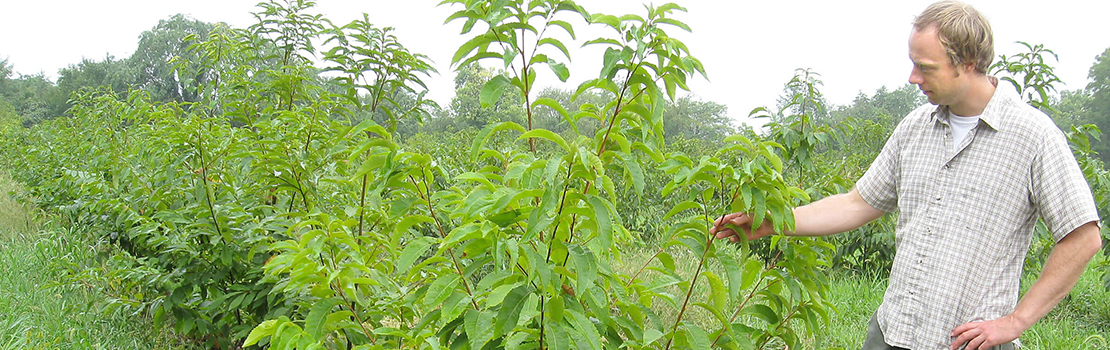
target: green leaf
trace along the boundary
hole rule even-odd
[[[473,51],[480,46],[486,47],[494,40],[493,36],[488,35],[480,35],[473,38],[459,47],[459,48],[453,56],[451,64],[456,64]]]
[[[256,344],[260,340],[265,337],[272,336],[274,333],[279,323],[289,322],[288,318],[282,316],[281,318],[268,320],[262,322],[251,331],[244,342],[243,346],[248,346]]]
[[[620,30],[620,19],[616,17],[611,15],[599,14],[593,14],[593,15],[590,21],[592,23],[600,23],[605,24],[615,29]]]
[[[548,65],[552,71],[557,77],[561,82],[566,82],[570,75],[569,71],[563,63],[559,63],[554,61],[548,61]]]
[[[565,120],[568,116],[568,111],[557,101],[551,98],[546,97],[542,97],[535,100],[532,105],[533,110],[537,106],[546,106],[550,108],[560,114]]]
[[[559,320],[545,319],[544,322],[546,325],[545,327],[548,331],[545,339],[548,346],[540,348],[555,349],[571,349],[571,344],[569,336],[563,325],[561,316]]]
[[[710,285],[710,296],[714,307],[719,310],[724,309],[728,304],[728,293],[721,278],[716,274],[709,270],[705,270],[701,273],[708,281]]]
[[[706,350],[710,349],[710,341],[707,333],[699,327],[689,322],[683,322],[681,327],[685,334],[685,338],[691,349]]]
[[[331,309],[341,301],[336,298],[328,298],[316,302],[312,307],[309,313],[305,319],[305,332],[314,340],[323,340],[323,336],[325,331],[325,325],[326,317],[331,313]]]
[[[480,103],[483,108],[488,108],[500,99],[504,91],[505,87],[509,85],[509,79],[503,75],[497,75],[488,81],[483,87],[480,93],[479,98]]]
[[[495,328],[494,325],[494,318],[492,312],[470,309],[465,313],[464,320],[464,328],[467,334],[471,349],[480,349],[494,337]]]
[[[471,297],[463,292],[453,291],[449,297],[445,299],[441,306],[441,311],[442,319],[446,322],[452,321],[459,317],[465,309],[466,310],[470,305]]]
[[[545,322],[557,323],[562,321],[564,316],[564,299],[561,295],[557,295],[548,299],[545,305],[545,311],[546,317]]]
[[[553,20],[548,22],[549,25],[555,25],[560,27],[564,29],[570,36],[572,40],[576,39],[575,34],[573,27],[570,23],[560,20]]]
[[[520,316],[522,308],[525,304],[526,297],[531,294],[534,290],[530,285],[519,285],[507,294],[502,302],[495,321],[494,327],[499,333],[494,336],[506,334],[512,331],[516,326]]]
[[[455,274],[448,274],[439,277],[429,286],[423,300],[425,306],[431,306],[440,305],[451,293],[458,285],[459,275]]]
[[[577,275],[577,292],[582,293],[587,292],[597,278],[597,274],[598,268],[596,258],[593,253],[586,248],[571,243],[567,248],[573,259],[575,271]]]
[[[672,25],[680,28],[688,32],[692,31],[690,27],[684,23],[676,20],[665,18],[654,19],[656,23],[663,23]]]
[[[751,287],[755,282],[757,278],[761,275],[763,268],[763,264],[757,259],[749,259],[744,263],[743,273],[740,286],[740,290],[745,290]]]
[[[753,304],[744,308],[744,312],[755,316],[765,321],[769,324],[773,325],[778,324],[781,320],[780,316],[773,310],[769,307],[765,305],[759,304]]]
[[[742,289],[743,271],[740,265],[733,257],[731,253],[723,251],[725,245],[714,245],[718,250],[716,256],[725,271],[728,282],[728,296],[731,298],[735,298],[743,288]]]
[[[660,331],[654,328],[649,328],[644,331],[643,344],[644,345],[650,348],[650,345],[661,338],[664,334]]]
[[[607,247],[611,246],[613,239],[613,222],[609,205],[600,197],[594,195],[590,195],[588,201],[594,212],[595,216],[593,219],[597,222],[597,229],[598,227],[597,237],[603,247]]]
[[[417,224],[435,222],[432,218],[426,216],[420,215],[411,215],[405,217],[399,222],[394,227],[394,233],[403,233],[407,231]]]
[[[620,156],[625,166],[624,168],[630,179],[634,192],[638,196],[642,196],[645,185],[645,178],[643,170],[638,159],[634,155],[627,153],[621,153]]]
[[[621,51],[614,48],[607,48],[603,56],[603,66],[598,76],[602,79],[611,79],[615,73],[614,69],[621,58]]]
[[[441,244],[439,248],[440,252],[453,247],[459,242],[482,236],[484,233],[483,226],[477,223],[473,223],[464,225],[451,230]]]
[[[470,150],[470,158],[471,162],[477,162],[479,154],[483,146],[492,133],[508,129],[515,130],[522,133],[525,132],[525,128],[516,123],[507,121],[494,124],[488,125],[479,132],[475,137]]]
[[[593,323],[582,314],[574,310],[567,310],[567,312],[570,316],[570,321],[573,325],[574,329],[580,333],[591,349],[602,350],[601,337]]]
[[[565,152],[569,153],[573,153],[574,151],[561,136],[547,129],[533,129],[521,135],[518,139],[519,140],[534,138],[541,138],[553,142],[562,147]]]
[[[435,238],[423,236],[408,243],[402,252],[396,263],[396,273],[401,274],[407,274],[408,270],[416,260],[424,255],[430,246],[435,242]]]
[[[692,201],[685,201],[676,205],[662,217],[664,221],[679,213],[687,210],[694,209],[698,209],[699,211],[703,207],[699,203]]]
[[[558,40],[554,38],[546,37],[547,38],[540,39],[537,44],[539,46],[545,45],[550,45],[555,47],[570,61],[570,56],[569,52],[565,46]]]

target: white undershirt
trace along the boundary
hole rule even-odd
[[[958,151],[960,146],[973,128],[977,125],[980,119],[979,115],[968,117],[964,117],[949,113],[949,123],[952,129],[952,133],[953,137],[951,145],[952,154],[954,154]]]

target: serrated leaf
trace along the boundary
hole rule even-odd
[[[446,322],[452,321],[461,316],[463,311],[467,309],[470,305],[471,297],[463,292],[453,291],[450,296],[447,297],[442,304],[440,309],[442,319]]]
[[[500,99],[506,87],[509,86],[509,79],[503,75],[497,75],[491,79],[485,84],[480,92],[479,97],[480,105],[484,108],[488,108]]]
[[[469,341],[471,349],[480,349],[494,337],[495,328],[494,327],[494,317],[492,312],[486,312],[472,309],[468,309],[464,317],[464,328],[467,333],[467,337]]]
[[[424,255],[429,247],[435,242],[435,239],[431,237],[421,237],[410,242],[406,245],[397,261],[395,272],[402,275],[407,273],[409,269],[416,260]]]
[[[645,179],[644,172],[636,156],[628,153],[620,153],[621,158],[625,166],[624,169],[631,181],[634,192],[637,196],[642,196],[645,185]]]
[[[597,278],[598,265],[597,267],[597,260],[593,253],[584,247],[572,244],[567,246],[567,248],[572,257],[577,278],[577,290],[581,292],[587,292]]]
[[[547,140],[557,144],[567,153],[573,153],[574,151],[561,136],[547,129],[533,129],[521,135],[517,140],[523,140],[533,138],[539,138]]]
[[[433,283],[429,285],[423,300],[425,306],[432,306],[439,305],[447,298],[458,284],[459,279],[459,275],[455,274],[448,274],[437,278]]]
[[[690,347],[690,349],[705,350],[710,349],[710,342],[708,334],[699,327],[689,322],[683,322],[681,327],[685,334],[685,339]]]
[[[595,216],[593,218],[597,224],[598,231],[596,234],[602,246],[607,247],[611,246],[613,239],[613,220],[609,206],[601,197],[590,195],[588,199],[589,204],[592,208]]]
[[[331,313],[331,309],[340,302],[337,298],[329,298],[315,302],[305,319],[305,332],[314,340],[322,340],[325,330],[326,320],[327,316]]]
[[[704,270],[702,274],[710,284],[710,295],[713,307],[714,307],[718,310],[724,309],[728,304],[728,297],[729,295],[721,278],[715,273],[709,270]]]
[[[567,310],[567,314],[570,314],[570,321],[573,326],[583,337],[590,349],[602,350],[601,337],[593,323],[582,314],[573,310]]]
[[[522,308],[525,304],[526,297],[531,294],[534,289],[528,285],[519,285],[507,294],[502,301],[495,321],[494,328],[499,332],[495,336],[506,334],[513,330],[516,326],[520,317]]]

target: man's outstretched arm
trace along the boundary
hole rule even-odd
[[[785,234],[799,236],[823,236],[848,231],[859,227],[882,216],[884,212],[874,208],[863,199],[854,187],[850,192],[827,197],[804,206],[794,208],[795,226],[795,231]],[[751,231],[753,216],[747,213],[733,213],[724,216],[716,221],[710,231],[717,238],[727,238],[734,242],[740,238],[730,224],[740,228],[750,241],[774,233],[769,221],[765,221],[753,234]]]
[[[1072,289],[1091,259],[1101,247],[1102,242],[1098,224],[1093,221],[1087,223],[1072,231],[1055,245],[1038,279],[1021,300],[1013,313],[1002,318],[989,321],[968,323],[960,326],[952,331],[952,336],[957,337],[950,349],[956,349],[967,343],[966,349],[985,349],[1012,341],[1051,311]]]

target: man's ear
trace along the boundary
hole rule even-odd
[[[965,62],[960,64],[957,68],[959,69],[961,73],[966,74],[972,74],[976,72],[976,63],[974,62]]]

